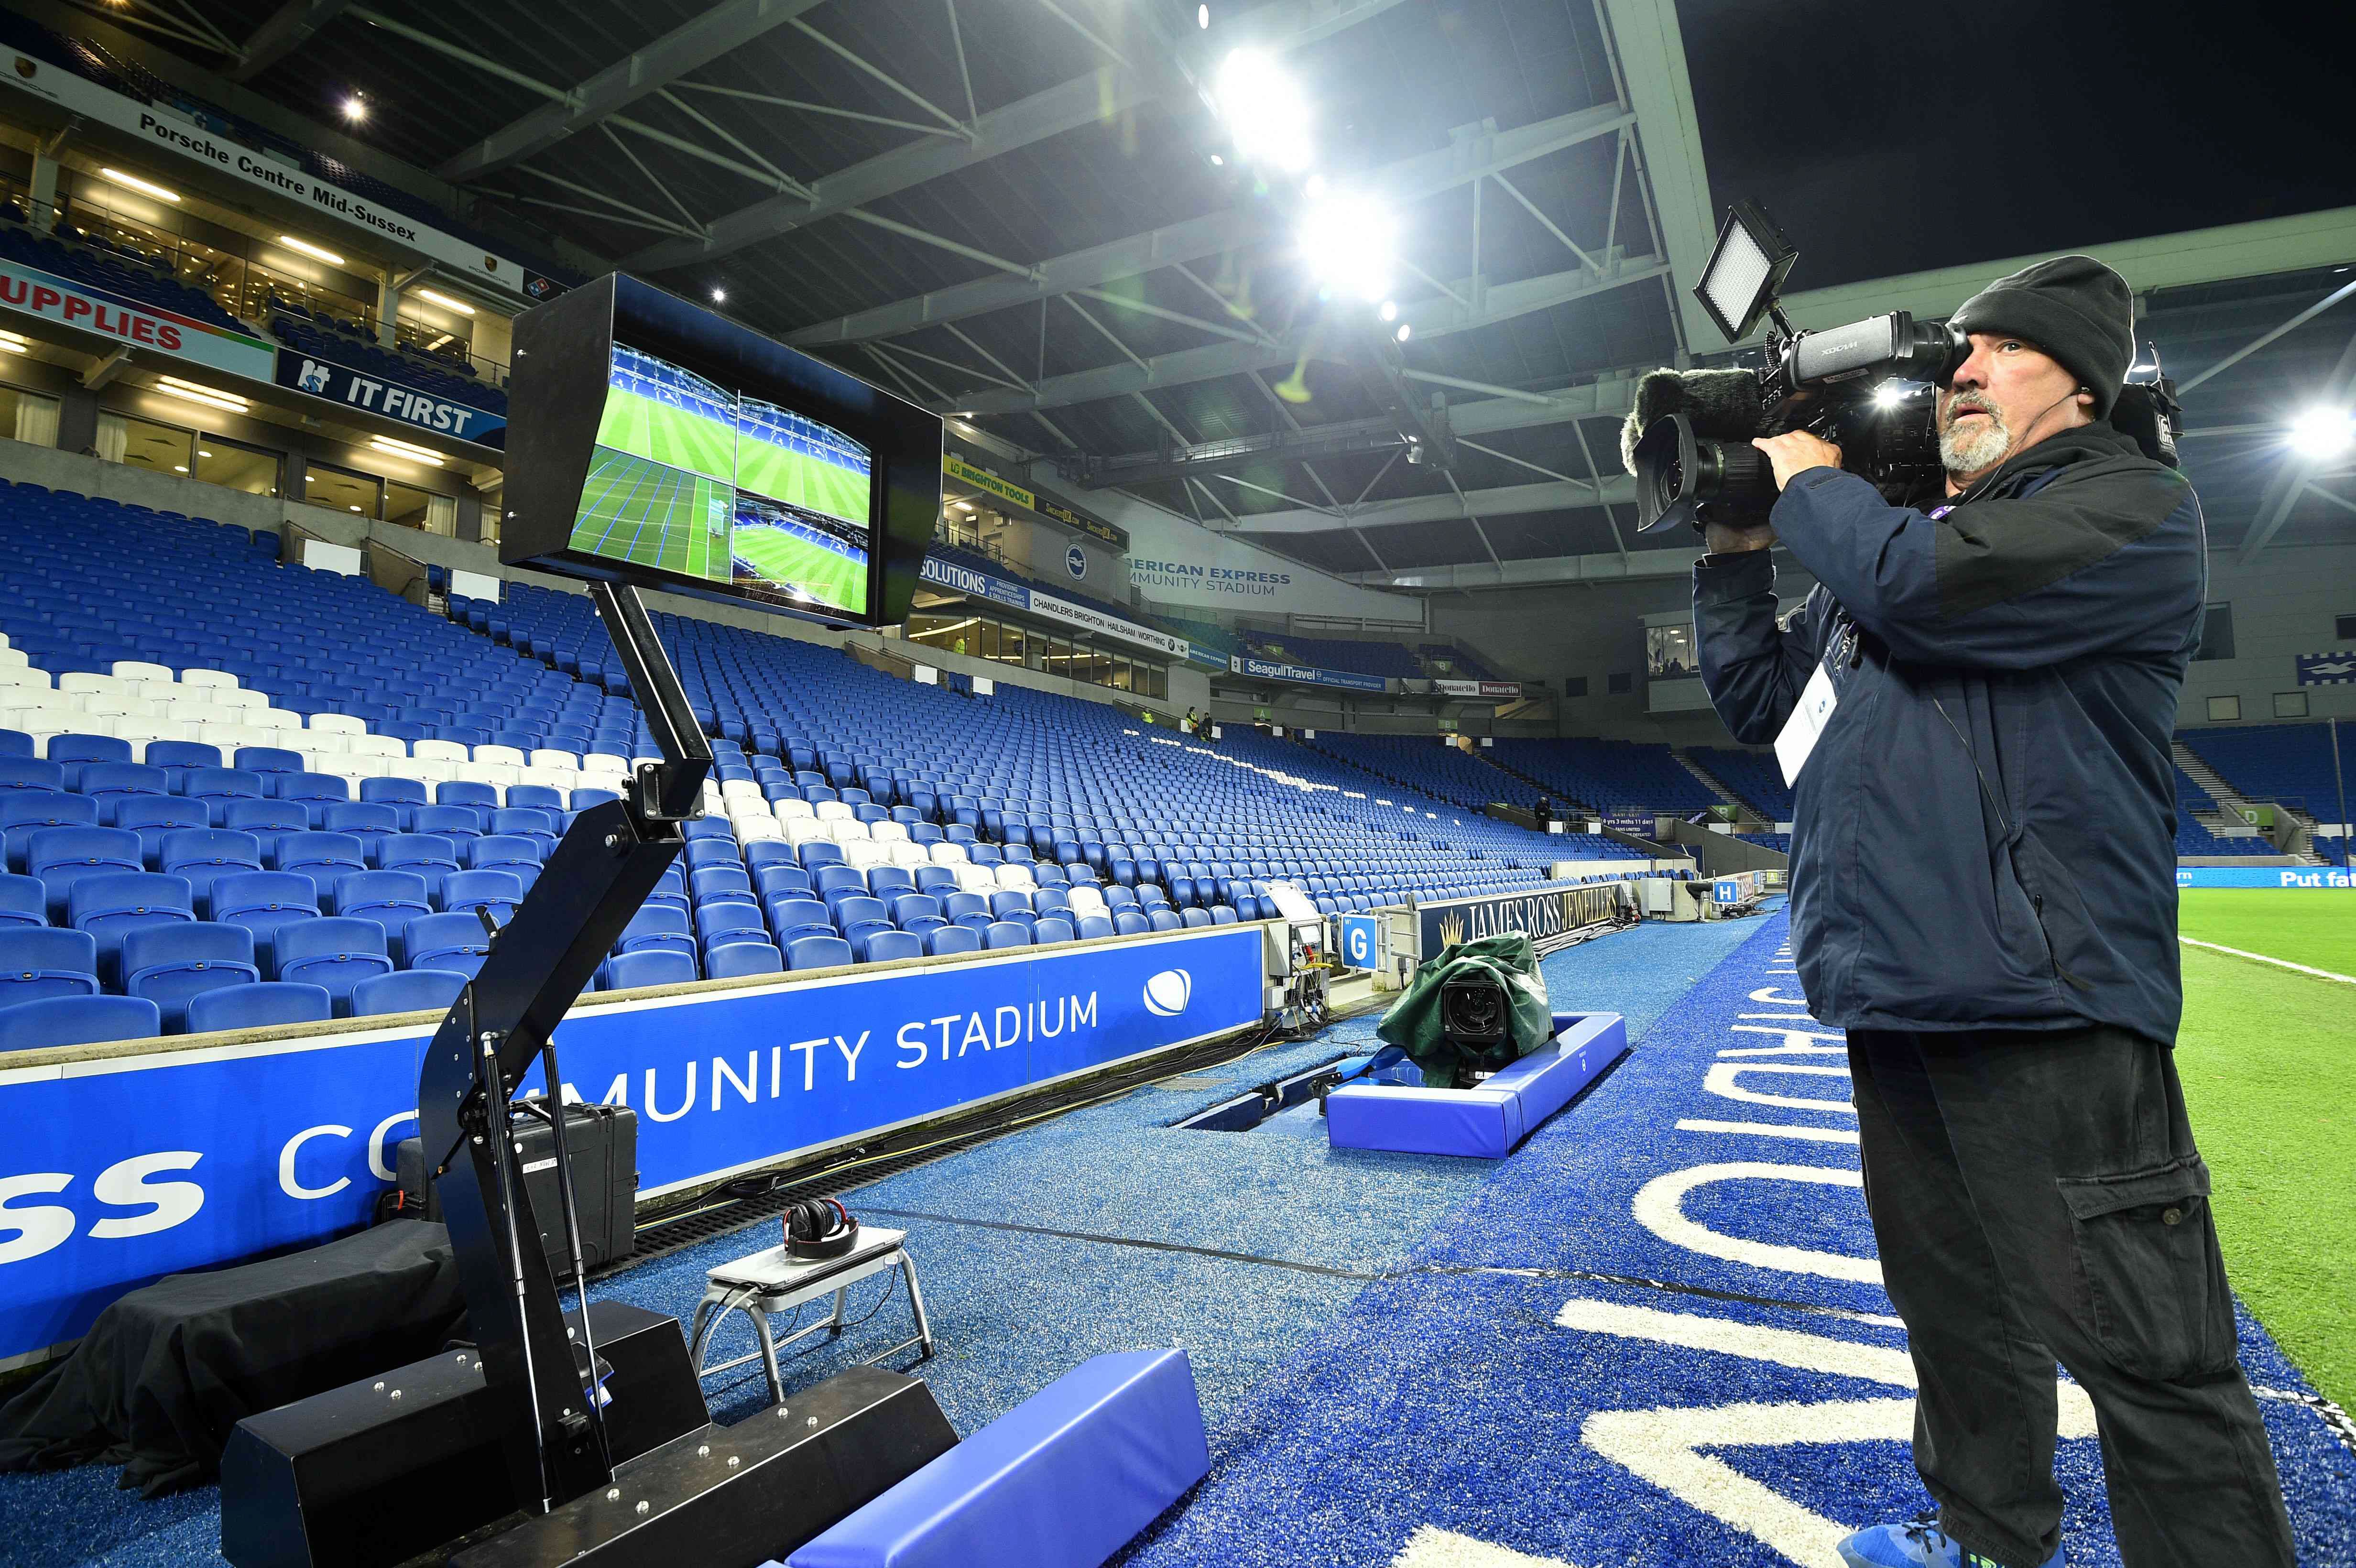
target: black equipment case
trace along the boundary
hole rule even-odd
[[[584,1263],[593,1271],[605,1266],[634,1252],[634,1214],[638,1179],[636,1158],[637,1115],[630,1107],[574,1103],[566,1106],[570,1154]],[[558,1281],[570,1280],[572,1273],[552,1127],[537,1115],[518,1115],[513,1124],[532,1212],[539,1224],[549,1265]],[[418,1137],[398,1144],[396,1160],[402,1216],[438,1221],[441,1217],[438,1191]]]

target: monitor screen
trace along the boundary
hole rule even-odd
[[[583,309],[578,292],[519,317],[511,409],[509,496],[501,559],[576,575],[617,579],[846,624],[880,624],[902,618],[938,507],[939,418],[843,372],[636,280],[614,276],[604,313]],[[579,321],[536,320],[569,310]]]

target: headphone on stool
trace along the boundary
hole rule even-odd
[[[838,1200],[829,1198],[798,1200],[787,1206],[784,1217],[785,1240],[790,1257],[801,1260],[819,1260],[838,1257],[851,1250],[855,1243],[860,1227]]]

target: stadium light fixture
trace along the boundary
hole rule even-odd
[[[1400,323],[1397,328],[1394,336],[1395,341],[1403,344],[1408,341],[1411,336],[1411,325],[1407,323]]]
[[[357,123],[366,119],[369,110],[363,94],[356,91],[346,99],[341,107],[343,115],[347,121]]]
[[[412,291],[417,297],[441,307],[469,317],[477,314],[476,308],[472,304],[427,288],[421,287]]]
[[[276,242],[284,247],[316,260],[338,266],[347,265],[345,257],[325,248],[294,236],[282,234],[277,236]]]
[[[250,411],[248,401],[241,396],[164,375],[155,389],[162,394],[184,400],[242,414]]]
[[[1210,12],[1207,4],[1198,5],[1196,17],[1199,29],[1208,29],[1210,23]]]
[[[2347,411],[2327,407],[2316,407],[2304,411],[2291,424],[2291,443],[2297,453],[2310,460],[2326,461],[2339,456],[2356,444],[2356,417]]]
[[[391,438],[378,435],[370,437],[369,446],[380,452],[411,461],[442,466],[444,461],[442,455],[426,449]]]
[[[1398,310],[1396,301],[1385,300],[1379,308],[1378,314],[1381,320],[1387,323],[1397,320]]]
[[[1217,112],[1226,123],[1239,157],[1247,162],[1266,162],[1290,173],[1307,169],[1314,154],[1310,105],[1300,87],[1269,55],[1255,49],[1237,49],[1227,56],[1216,74],[1213,96]]]
[[[1380,203],[1365,195],[1344,194],[1328,197],[1311,208],[1298,232],[1299,251],[1320,286],[1335,294],[1346,294],[1372,304],[1386,297],[1390,284],[1397,241],[1396,219]]]
[[[102,177],[120,186],[165,201],[178,203],[182,198],[178,193],[167,187],[110,166],[103,166],[100,171]]]
[[[721,304],[725,303],[727,296],[724,287],[714,285],[710,292],[710,300],[715,304]]]
[[[11,331],[0,330],[0,352],[24,354],[29,352],[30,341],[21,335]]]

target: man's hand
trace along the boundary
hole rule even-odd
[[[1754,439],[1751,443],[1768,456],[1779,492],[1795,475],[1821,466],[1839,467],[1843,458],[1839,448],[1804,431],[1794,431],[1777,436]]]
[[[1706,550],[1711,554],[1738,553],[1768,549],[1775,544],[1776,539],[1772,527],[1765,523],[1746,527],[1737,527],[1712,521],[1705,526]]]

